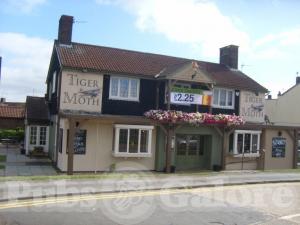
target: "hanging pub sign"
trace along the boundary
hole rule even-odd
[[[272,140],[272,157],[277,158],[281,158],[285,157],[286,140],[285,138],[279,137],[274,137]]]
[[[170,101],[171,103],[176,104],[185,104],[190,105],[188,104],[205,105],[210,106],[212,101],[212,92],[210,91],[206,91],[199,89],[173,87],[171,90]]]

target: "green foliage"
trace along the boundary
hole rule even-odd
[[[18,141],[20,141],[24,140],[24,130],[22,129],[15,129],[17,130],[9,129],[0,129],[0,139],[4,139],[9,138],[14,139]]]
[[[0,162],[6,162],[6,155],[0,155]]]

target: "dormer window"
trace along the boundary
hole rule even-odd
[[[109,99],[118,100],[137,101],[139,101],[139,92],[140,80],[138,79],[125,77],[121,77],[111,76],[110,80],[110,84]]]
[[[234,109],[234,90],[230,89],[220,88],[214,88],[213,95],[213,107],[217,108],[221,108]]]

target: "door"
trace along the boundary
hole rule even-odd
[[[209,140],[211,140],[211,135],[189,134],[176,134],[176,155],[175,159],[176,169],[180,170],[195,169],[208,169],[210,165],[210,156],[211,152],[210,147]]]

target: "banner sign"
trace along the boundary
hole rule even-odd
[[[285,157],[286,140],[285,138],[279,137],[274,137],[272,140],[272,157],[279,158],[281,158]]]
[[[190,104],[205,105],[209,106],[211,105],[212,97],[212,92],[210,91],[206,91],[199,89],[183,88],[173,87],[171,91],[171,100],[170,98],[171,103],[176,104],[184,104],[188,105]]]

